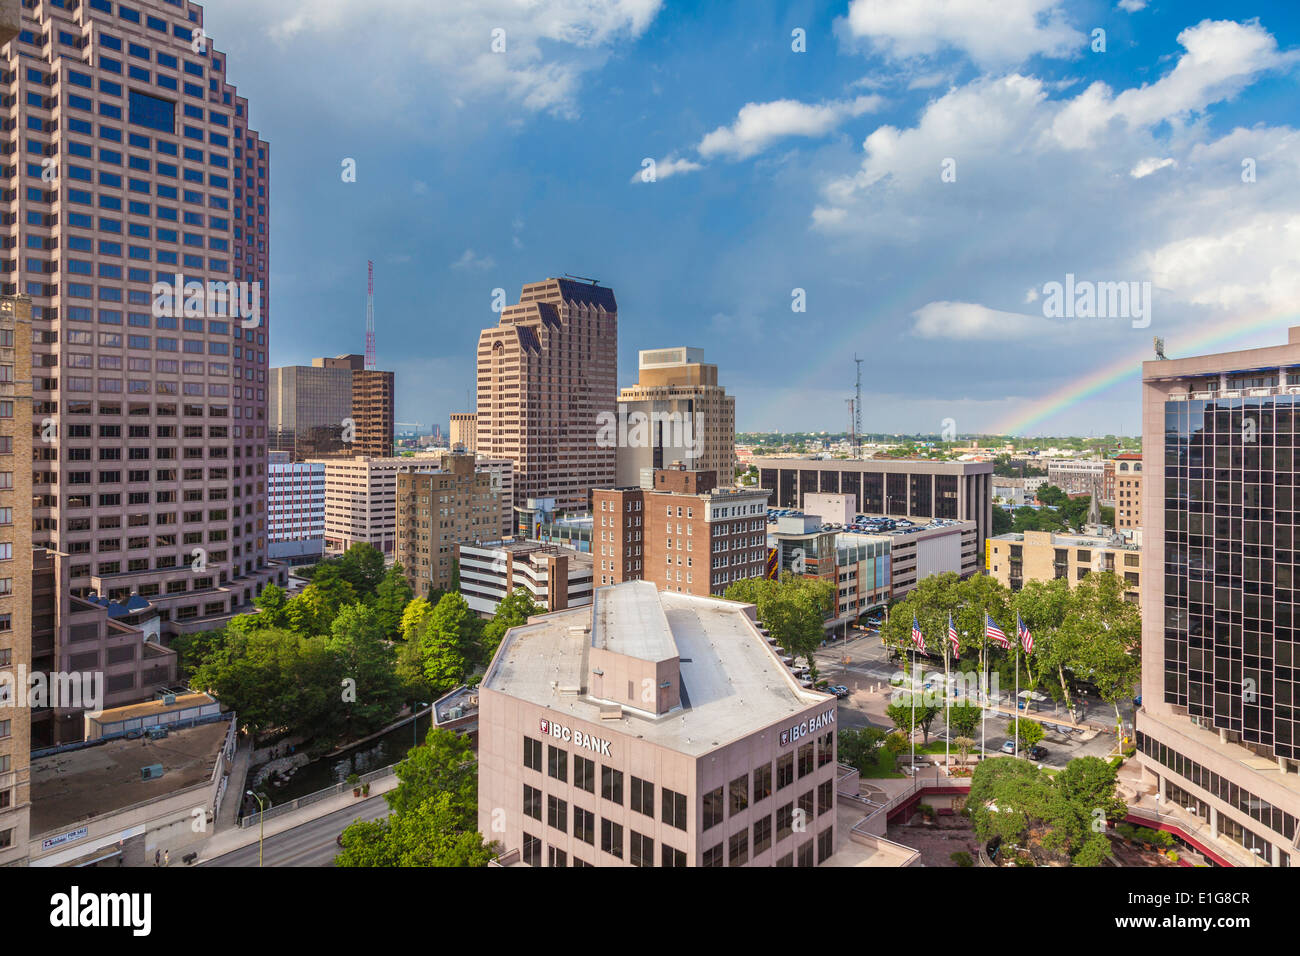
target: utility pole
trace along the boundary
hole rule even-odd
[[[854,431],[857,448],[856,458],[862,459],[861,439],[862,433],[862,399],[861,395],[862,375],[862,365],[863,359],[857,357],[855,352],[854,360],[856,365],[855,401],[854,408]]]

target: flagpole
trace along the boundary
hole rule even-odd
[[[914,647],[912,654],[912,664],[910,677],[911,683],[911,720],[909,737],[911,745],[911,759],[913,772],[915,773],[915,742],[914,738],[915,726],[915,707],[916,685],[916,652]]]
[[[950,775],[951,771],[950,758],[950,748],[951,732],[949,710],[949,704],[951,695],[949,681],[949,664],[948,660],[949,640],[949,635],[945,634],[944,643],[945,683],[944,687],[945,703],[945,771]]]
[[[1019,676],[1018,665],[1020,649],[1018,639],[1017,643],[1015,661],[1015,677],[1016,695],[1014,703],[1015,705],[1015,717],[1014,734],[1015,742],[1014,746],[1015,750],[1015,756],[1018,756],[1018,746],[1019,742],[1018,727],[1020,703],[1019,696]]]
[[[981,749],[980,762],[986,755],[986,730],[988,713],[987,713],[989,701],[988,688],[987,659],[986,654],[987,631],[985,628],[983,639],[981,643],[981,670],[982,686],[981,691],[982,695],[981,706]]]

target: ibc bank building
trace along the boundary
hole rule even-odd
[[[801,687],[756,624],[753,605],[659,591],[649,582],[633,581],[597,589],[593,605],[545,615],[507,633],[479,687],[479,828],[485,838],[502,844],[502,863],[541,866],[813,866],[828,861],[836,849],[836,698]]]

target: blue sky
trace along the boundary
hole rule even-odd
[[[1281,342],[1300,297],[1300,136],[1293,127],[1300,60],[1300,14],[1293,3],[1203,3],[1192,0],[842,0],[836,3],[674,3],[663,0],[276,0],[212,0],[205,25],[251,105],[251,124],[272,142],[272,363],[281,365],[363,348],[365,260],[375,259],[379,366],[397,370],[398,420],[431,423],[466,407],[478,330],[493,323],[492,289],[515,301],[521,283],[566,272],[598,278],[615,289],[620,305],[620,385],[635,381],[637,349],[685,344],[703,348],[736,398],[740,429],[845,429],[856,353],[865,357],[863,422],[867,430],[938,431],[947,417],[963,432],[991,429],[1040,404],[1058,388],[1166,338],[1171,357],[1197,331],[1278,316],[1274,327],[1245,334],[1229,348]],[[1150,326],[1125,318],[1046,319],[1040,290],[1070,274],[1095,282],[1151,282]],[[1131,378],[1034,426],[1033,432],[1138,431],[1138,387]],[[356,183],[339,176],[345,158],[356,159]],[[643,158],[656,160],[655,182],[640,177]],[[804,289],[806,312],[792,312],[793,289]],[[792,51],[792,30],[805,31],[806,52]],[[492,52],[493,30],[504,30],[505,53]],[[1105,29],[1105,52],[1093,52],[1095,28]],[[1242,182],[1242,160],[1253,160],[1255,181]]]

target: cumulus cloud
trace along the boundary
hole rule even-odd
[[[631,182],[653,182],[683,173],[693,172],[705,167],[700,163],[687,159],[670,156],[654,161],[654,179],[645,178],[648,167],[644,166],[631,176]]]
[[[1067,23],[1061,0],[852,0],[847,17],[849,35],[867,41],[874,50],[896,59],[933,55],[948,49],[956,49],[984,68],[1010,67],[1034,56],[1067,57],[1083,49],[1085,36]]]
[[[569,117],[578,116],[577,95],[583,74],[602,66],[614,44],[643,35],[661,8],[663,0],[552,0],[546,3],[522,3],[515,0],[379,0],[279,0],[271,5],[262,0],[232,0],[233,11],[223,11],[230,19],[252,21],[247,27],[270,36],[278,44],[337,42],[351,47],[349,55],[374,65],[370,79],[377,86],[396,91],[409,90],[412,62],[421,64],[439,77],[451,102],[466,106],[470,101],[497,96],[525,109]],[[376,29],[379,24],[399,24],[398,29]]]
[[[1161,169],[1177,166],[1176,160],[1170,158],[1148,157],[1141,160],[1130,170],[1129,175],[1133,178],[1138,179],[1145,178]]]
[[[927,304],[913,312],[913,333],[926,339],[983,340],[1011,340],[1043,332],[1049,324],[1045,318],[995,310],[976,303],[967,302],[935,301]]]
[[[786,99],[762,103],[748,103],[740,110],[733,124],[718,127],[703,138],[696,148],[704,159],[719,156],[737,160],[752,157],[778,140],[791,136],[821,137],[835,129],[846,119],[859,116],[878,109],[883,101],[879,95],[867,95],[848,100],[812,104]]]

